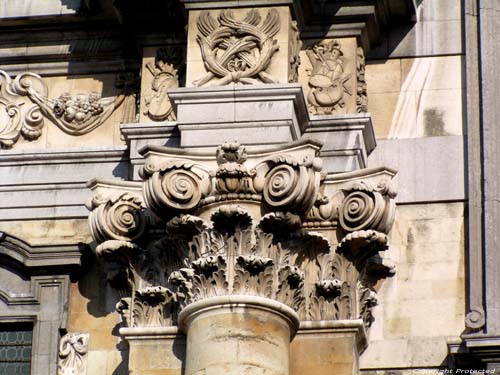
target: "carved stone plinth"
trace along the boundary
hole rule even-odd
[[[129,357],[128,368],[130,373],[136,375],[166,374],[173,375],[182,375],[183,363],[185,359],[185,336],[178,332],[178,327],[174,326],[170,327],[148,327],[120,328],[120,334],[127,340],[129,347]]]
[[[321,375],[333,374],[340,375],[348,375],[357,374],[359,370],[359,356],[365,349],[367,345],[367,339],[364,325],[362,320],[339,320],[335,321],[309,322],[302,322],[299,330],[291,345],[291,362],[290,375],[312,374]]]
[[[246,374],[251,375],[265,374],[274,375],[289,375],[289,344],[299,325],[299,319],[297,313],[289,307],[281,303],[266,298],[244,295],[232,295],[208,298],[194,303],[186,307],[179,315],[179,323],[181,327],[187,334],[187,340],[186,375],[193,375],[213,373],[232,375]]]
[[[174,104],[180,136],[180,147],[197,147],[218,146],[221,138],[235,140],[251,145],[264,145],[285,143],[300,139],[308,124],[307,112],[302,91],[299,85],[259,85],[239,86],[232,84],[221,87],[183,88],[169,91],[169,96]]]

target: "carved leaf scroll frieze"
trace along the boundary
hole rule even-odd
[[[251,84],[256,83],[275,83],[275,79],[265,72],[274,54],[278,51],[279,47],[274,37],[280,29],[280,17],[277,9],[270,9],[263,21],[258,9],[251,9],[242,20],[237,19],[231,10],[225,9],[221,11],[216,19],[207,11],[202,11],[197,21],[198,33],[197,41],[200,47],[204,65],[208,72],[205,76],[193,83],[197,86],[203,86],[209,82],[214,85],[222,85],[233,83]]]

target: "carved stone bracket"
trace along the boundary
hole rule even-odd
[[[59,355],[58,368],[58,375],[87,375],[87,357],[89,341],[89,334],[85,333],[68,333],[62,337],[60,341],[58,357]]]
[[[0,70],[0,147],[11,147],[18,140],[21,135],[28,140],[34,140],[40,137],[44,123],[44,118],[48,119],[64,132],[73,136],[78,136],[86,134],[101,126],[123,102],[125,98],[125,93],[128,89],[126,83],[124,87],[124,93],[116,97],[102,98],[96,92],[76,94],[65,93],[54,99],[49,99],[47,86],[42,77],[34,73],[27,72],[19,74],[13,81],[6,72]]]
[[[94,198],[88,203],[92,233],[98,243],[97,254],[110,268],[106,271],[113,286],[122,291],[123,297],[117,308],[123,316],[123,324],[133,327],[153,327],[175,325],[179,313],[188,305],[208,298],[235,295],[272,299],[293,309],[302,321],[362,319],[368,328],[373,320],[372,309],[377,303],[375,286],[378,280],[394,274],[394,267],[379,254],[387,248],[387,235],[394,220],[396,193],[390,182],[394,173],[382,171],[376,174],[359,172],[346,180],[336,175],[329,177],[321,173],[322,163],[317,156],[319,148],[316,144],[303,142],[269,152],[250,153],[237,143],[226,143],[218,147],[215,157],[203,154],[152,146],[143,150],[146,159],[142,172],[142,196],[138,184],[128,193],[121,185],[113,194],[110,182],[105,194],[96,183]],[[156,224],[144,219],[153,213],[156,217]]]

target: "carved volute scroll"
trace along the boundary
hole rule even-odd
[[[209,11],[202,11],[197,21],[198,34],[197,39],[207,74],[195,82],[195,86],[214,85],[223,85],[231,83],[251,84],[256,83],[272,83],[277,82],[266,71],[274,55],[278,51],[279,47],[276,39],[274,38],[280,29],[281,23],[279,14],[276,9],[270,9],[263,20],[259,10],[251,8],[241,20],[235,17],[232,10],[224,9],[216,17]]]
[[[393,267],[379,253],[387,248],[387,236],[394,219],[394,190],[390,183],[394,172],[386,171],[372,175],[370,171],[345,179],[340,175],[324,176],[317,144],[304,142],[263,153],[251,153],[236,142],[220,145],[214,155],[196,154],[169,148],[151,147],[144,151],[146,160],[142,172],[142,197],[134,196],[139,190],[109,194],[105,200],[97,185],[96,195],[89,204],[92,232],[98,244],[97,255],[116,268],[107,271],[111,284],[122,292],[123,297],[117,307],[123,316],[123,323],[132,327],[144,327],[176,325],[178,313],[191,303],[213,297],[231,295],[263,297],[274,300],[291,307],[302,320],[326,320],[363,319],[367,328],[373,320],[371,309],[377,304],[375,285],[378,279],[394,274]],[[153,213],[157,218],[157,223],[143,226],[140,213],[147,216]]]
[[[308,57],[312,65],[308,82],[310,89],[307,98],[311,113],[320,114],[332,114],[345,107],[347,98],[346,97],[354,94],[350,89],[348,83],[352,79],[351,74],[346,74],[345,69],[345,64],[350,62],[346,61],[340,42],[336,40],[325,40],[313,46],[306,51]]]
[[[129,82],[122,82],[123,93],[115,97],[103,98],[96,92],[72,94],[64,93],[54,99],[50,99],[46,82],[38,74],[27,72],[21,73],[13,81],[6,72],[0,70],[0,147],[10,147],[18,140],[21,135],[28,140],[35,140],[41,136],[45,118],[49,120],[65,133],[74,136],[84,135],[94,130],[103,124],[123,102],[129,90]]]
[[[58,368],[58,375],[87,375],[87,356],[89,341],[89,334],[85,333],[68,333],[61,338],[59,346],[59,350],[58,357],[59,355]]]

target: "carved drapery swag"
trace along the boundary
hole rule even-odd
[[[55,99],[48,99],[48,88],[42,77],[34,73],[27,72],[19,74],[13,81],[5,71],[0,71],[0,147],[11,147],[18,140],[21,135],[28,140],[35,140],[41,136],[45,117],[53,123],[60,129],[69,135],[76,136],[87,134],[102,125],[123,102],[125,98],[125,93],[130,90],[127,82],[124,86],[124,93],[116,97],[101,98],[97,92],[73,94],[64,93]]]
[[[170,148],[150,147],[144,151],[146,159],[141,172],[143,182],[123,184],[110,181],[94,182],[95,196],[88,203],[92,232],[97,244],[97,254],[104,262],[108,280],[123,296],[117,306],[125,325],[136,327],[175,325],[177,314],[187,305],[200,299],[229,294],[261,296],[279,301],[293,308],[303,320],[363,319],[368,328],[372,322],[372,308],[377,302],[375,285],[379,279],[394,274],[393,266],[379,254],[387,248],[387,235],[394,220],[396,193],[390,183],[395,171],[383,169],[332,175],[323,175],[318,145],[307,141],[269,152],[249,154],[238,143],[226,143],[219,147],[215,158]]]
[[[59,346],[58,375],[87,375],[87,358],[89,339],[89,333],[68,333],[61,338]]]
[[[198,34],[197,41],[200,47],[203,61],[208,72],[205,76],[193,83],[197,86],[202,86],[210,82],[213,85],[222,85],[233,83],[251,84],[256,83],[275,83],[275,79],[265,72],[272,58],[279,48],[277,41],[274,37],[280,29],[280,18],[277,9],[270,9],[263,21],[258,10],[254,9],[250,10],[242,20],[237,19],[229,8],[221,11],[216,19],[207,11],[202,11],[197,21]]]

